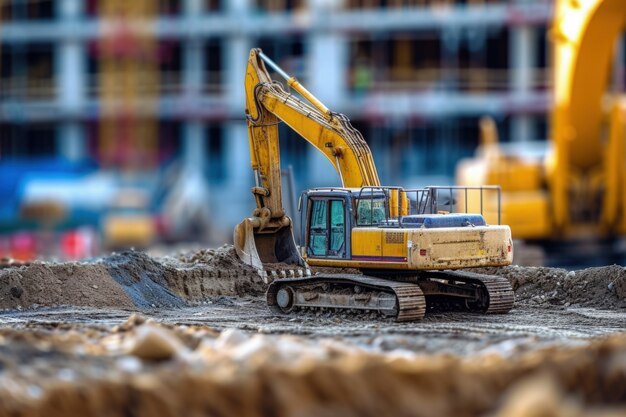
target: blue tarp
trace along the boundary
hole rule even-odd
[[[414,227],[437,228],[452,227],[479,226],[484,226],[486,223],[484,217],[479,214],[447,214],[443,215],[439,214],[423,215],[415,215],[403,217],[401,223],[403,226]]]

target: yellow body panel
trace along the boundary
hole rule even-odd
[[[486,184],[497,184],[508,191],[521,191],[536,190],[542,188],[543,174],[543,167],[540,163],[533,161],[529,161],[510,159],[503,159],[502,163],[496,164],[487,172]]]
[[[523,236],[528,239],[537,239],[544,238],[550,233],[551,225],[549,218],[548,193],[540,191],[528,191],[505,195],[506,199],[502,201],[503,223],[509,225],[514,237]]]
[[[407,256],[407,244],[406,246],[407,238],[407,233],[405,233],[401,230],[384,230],[382,237],[383,253],[383,257],[388,258],[401,258]]]
[[[352,259],[323,259],[308,257],[307,262],[313,266],[365,268],[376,269],[433,270],[464,268],[487,266],[503,266],[511,264],[513,255],[510,227],[506,226],[481,226],[477,227],[423,228],[404,229],[358,228],[352,229]]]
[[[356,228],[352,230],[352,250],[353,256],[378,258],[382,257],[382,240],[383,230],[379,228]]]

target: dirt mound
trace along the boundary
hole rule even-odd
[[[7,268],[0,271],[0,309],[10,309],[43,306],[68,305],[102,307],[137,308],[182,307],[190,303],[202,302],[218,296],[260,296],[264,294],[267,286],[254,268],[242,263],[231,244],[219,248],[202,250],[177,255],[173,258],[153,258],[142,252],[129,251],[109,256],[92,263],[37,263],[27,266]],[[484,268],[478,272],[500,275],[509,279],[516,293],[517,304],[538,305],[580,306],[602,308],[626,308],[626,268],[615,266],[593,268],[580,271],[568,271],[559,269],[526,267]],[[314,268],[313,272],[340,272],[335,270],[327,271],[322,268]]]
[[[164,276],[171,274],[175,274],[176,270],[169,268],[142,252],[128,251],[118,254],[114,254],[103,259],[101,263],[107,270],[112,278],[121,286],[131,299],[134,305],[140,308],[161,307],[183,307],[186,303],[180,296],[173,293],[168,287],[168,283]]]
[[[191,301],[202,301],[208,297],[219,296],[256,296],[263,295],[267,287],[262,278],[254,268],[240,261],[232,245],[224,245],[217,249],[209,249],[180,254],[175,258],[164,258],[160,260],[165,269],[165,279],[168,287],[178,294]]]
[[[500,416],[617,416],[626,413],[626,338],[618,337],[575,348],[556,347],[532,352],[513,358],[503,358],[497,355],[472,357],[467,359],[443,355],[429,356],[394,353],[384,355],[371,353],[331,340],[318,341],[292,336],[252,335],[229,329],[217,337],[203,328],[168,326],[134,320],[101,335],[76,333],[72,339],[61,338],[51,332],[38,334],[0,330],[0,399],[0,416],[131,415],[171,416],[178,415],[295,416],[379,416],[468,417],[489,415]]]
[[[612,266],[592,268],[578,271],[569,271],[561,269],[540,267],[526,267],[512,266],[501,268],[486,268],[481,271],[505,277],[510,281],[516,294],[516,303],[536,305],[547,304],[553,305],[593,307],[598,308],[626,308],[626,268],[614,265]]]
[[[225,246],[216,250],[204,250],[182,255],[178,259],[164,258],[153,258],[142,252],[128,251],[111,255],[90,263],[35,263],[29,266],[13,267],[0,270],[0,309],[9,309],[64,305],[145,309],[165,307],[183,307],[189,302],[201,302],[217,296],[256,296],[264,294],[267,285],[254,269],[240,262],[231,246]]]
[[[233,245],[226,244],[216,249],[206,249],[178,254],[176,259],[185,264],[201,265],[206,268],[228,271],[245,271],[250,273],[255,272],[254,268],[242,262],[237,255]]]
[[[106,267],[99,264],[90,264],[68,263],[59,264],[49,263],[34,263],[28,266],[0,270],[0,309],[12,309],[64,305],[103,307],[134,308],[133,303],[124,290],[111,279]]]

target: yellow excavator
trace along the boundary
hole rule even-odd
[[[554,45],[554,107],[551,118],[551,149],[545,158],[526,158],[499,145],[493,123],[483,122],[481,127],[483,142],[475,158],[462,161],[457,168],[457,184],[499,184],[502,188],[502,218],[511,228],[514,237],[550,251],[562,262],[571,263],[563,254],[570,253],[582,263],[601,257],[603,263],[616,261],[620,251],[616,244],[619,237],[626,233],[626,166],[624,116],[626,106],[619,96],[607,93],[607,85],[617,40],[626,25],[626,2],[622,0],[587,0],[583,1],[557,0],[551,35]]]
[[[505,313],[512,308],[514,295],[508,280],[499,277],[468,272],[464,268],[510,265],[513,253],[510,228],[503,225],[487,225],[484,217],[497,219],[498,187],[431,187],[413,190],[381,185],[370,149],[360,133],[352,127],[346,116],[330,111],[294,78],[289,76],[257,48],[250,53],[246,75],[246,111],[252,168],[256,183],[252,190],[257,205],[252,216],[235,227],[234,238],[235,248],[242,261],[262,271],[276,267],[275,263],[332,268],[357,268],[363,273],[318,273],[314,275],[272,280],[267,292],[267,301],[272,311],[290,313],[299,309],[346,309],[356,311],[372,311],[404,321],[422,319],[427,309],[467,309],[484,313]],[[292,223],[282,206],[278,125],[281,121],[285,123],[316,149],[325,155],[338,173],[342,186],[306,190],[301,195],[299,207],[303,226],[303,241],[299,251],[294,241]],[[489,212],[476,214],[455,212],[460,202],[471,198],[480,200]],[[267,70],[266,64],[285,80],[298,97],[273,80]]]

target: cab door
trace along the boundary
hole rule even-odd
[[[326,198],[315,198],[310,200],[309,211],[309,222],[307,246],[307,253],[309,257],[318,258],[333,258],[346,259],[346,205],[344,199]]]

